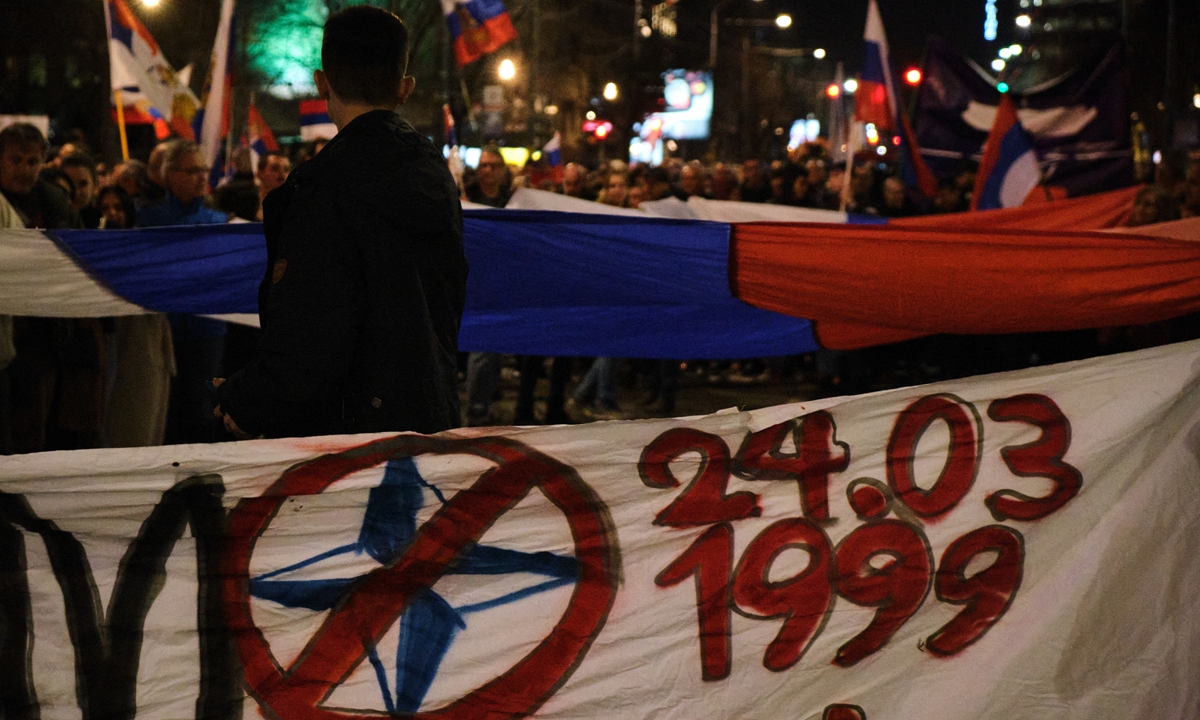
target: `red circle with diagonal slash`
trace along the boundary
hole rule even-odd
[[[357,713],[320,709],[319,704],[352,672],[418,593],[432,586],[461,553],[477,542],[497,518],[537,486],[563,511],[571,528],[579,570],[574,592],[564,614],[551,634],[507,672],[439,710],[409,716],[418,719],[491,720],[529,716],[569,678],[604,625],[617,589],[619,553],[609,511],[572,468],[509,438],[455,439],[399,435],[289,468],[262,496],[241,500],[231,515],[229,541],[222,557],[223,597],[229,628],[234,635],[245,670],[246,687],[268,717],[290,720],[378,720],[378,713]],[[372,571],[334,608],[290,668],[281,668],[253,620],[249,600],[249,562],[256,542],[289,496],[320,493],[338,479],[397,457],[414,457],[424,454],[470,454],[490,459],[498,464],[443,505],[420,529],[404,555],[392,565]]]

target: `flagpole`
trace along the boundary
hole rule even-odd
[[[847,140],[846,162],[843,181],[843,186],[841,196],[840,210],[845,212],[848,204],[848,197],[851,191],[851,183],[854,166],[854,156],[857,150],[859,136],[863,132],[861,123],[855,121],[850,123],[850,131]]]
[[[123,105],[120,88],[114,88],[114,93],[116,104],[116,113],[123,161],[127,161],[130,159],[129,154],[126,127],[123,110]]]

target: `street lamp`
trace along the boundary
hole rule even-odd
[[[857,80],[853,78],[850,78],[845,80],[843,84],[843,88],[846,94],[854,94],[858,88],[858,84]]]
[[[826,50],[823,48],[817,48],[812,52],[813,57],[819,60],[826,58]]]
[[[713,8],[710,15],[710,41],[709,66],[715,71],[717,59],[718,31],[718,14],[720,9],[733,0],[719,0]],[[754,2],[762,2],[762,0],[754,0]]]
[[[142,4],[147,7],[151,8],[155,8],[160,4],[160,0],[142,0]]]
[[[512,59],[506,58],[501,61],[497,71],[498,77],[503,81],[510,81],[514,79],[516,74],[516,69],[515,64]]]
[[[618,86],[613,82],[609,82],[604,86],[602,94],[605,100],[610,101],[614,101],[618,96]]]
[[[1023,14],[1016,17],[1015,22],[1017,26],[1023,28],[1027,28],[1031,26],[1032,19],[1028,14]]]
[[[775,20],[775,25],[780,28],[783,29],[789,28],[792,24],[792,18],[790,14],[782,13],[777,16]]]

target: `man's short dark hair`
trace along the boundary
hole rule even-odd
[[[323,70],[335,94],[341,99],[373,105],[385,105],[395,101],[407,67],[408,31],[399,17],[382,9],[365,5],[348,7],[330,16],[325,25],[322,47],[322,62]]]
[[[28,123],[14,123],[0,130],[0,153],[4,153],[10,145],[23,146],[37,145],[44,155],[49,147],[48,141],[37,127]]]

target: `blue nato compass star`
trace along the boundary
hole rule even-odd
[[[417,596],[401,615],[394,695],[389,685],[385,669],[375,646],[368,648],[368,658],[375,671],[387,713],[416,713],[436,676],[441,663],[459,631],[466,628],[465,615],[501,606],[574,582],[578,574],[577,558],[545,552],[529,553],[478,544],[463,553],[445,574],[472,575],[496,575],[530,573],[550,578],[539,583],[487,601],[456,607],[429,587]],[[409,547],[417,531],[417,514],[425,505],[422,488],[430,488],[440,504],[447,502],[442,492],[420,476],[412,457],[389,460],[381,484],[370,490],[364,521],[357,542],[337,547],[291,565],[250,579],[250,596],[277,603],[285,607],[322,611],[332,609],[364,575],[336,579],[290,580],[276,578],[342,554],[366,554],[385,567],[397,561]]]

